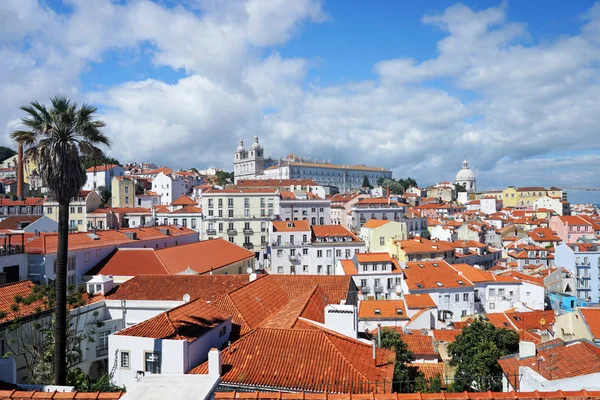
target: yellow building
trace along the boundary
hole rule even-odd
[[[582,307],[573,311],[557,316],[556,318],[554,331],[557,333],[557,337],[565,341],[584,339],[594,342],[600,340],[600,329],[595,327],[599,325],[592,322],[600,320],[600,308],[588,308]]]
[[[368,252],[388,252],[393,245],[393,242],[399,240],[405,240],[408,238],[407,225],[405,222],[399,222],[387,220],[379,220],[371,219],[362,226],[359,234],[360,238],[365,242],[365,250]]]
[[[533,207],[535,201],[545,196],[563,198],[563,193],[561,189],[553,187],[549,188],[539,187],[529,187],[515,188],[514,186],[510,186],[502,192],[502,199],[504,207],[517,207],[528,208]]]
[[[489,190],[491,191],[481,192],[477,193],[475,197],[477,200],[488,197],[493,197],[497,199],[498,200],[503,200],[503,191],[501,190]]]
[[[111,206],[115,208],[124,208],[135,207],[135,181],[129,177],[121,176],[114,176],[111,181],[111,191],[112,195],[111,202]]]
[[[82,191],[71,201],[69,209],[69,229],[72,231],[76,231],[83,232],[87,231],[87,213],[88,213],[97,209],[102,205],[102,201],[98,192],[94,191]],[[44,215],[57,222],[58,222],[58,202],[47,199],[44,204]]]

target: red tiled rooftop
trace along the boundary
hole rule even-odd
[[[303,231],[310,232],[310,226],[307,220],[296,220],[294,221],[272,221],[273,228],[273,232],[288,232]]]
[[[370,228],[372,229],[380,227],[387,224],[388,223],[392,221],[388,220],[384,220],[370,219],[362,226],[365,228]]]
[[[109,171],[116,167],[118,167],[118,165],[114,164],[105,164],[103,165],[93,166],[86,169],[86,172],[92,172],[97,171],[95,172]]]
[[[404,299],[408,308],[413,309],[428,308],[433,307],[437,307],[436,304],[428,293],[424,293],[420,294],[405,294]]]
[[[404,302],[401,300],[364,300],[359,302],[358,316],[360,319],[395,320],[407,320],[409,319],[407,315]]]
[[[438,354],[435,350],[433,342],[433,337],[428,335],[423,335],[416,333],[410,334],[402,334],[400,335],[402,339],[407,345],[409,349],[415,356],[421,355],[430,356],[434,356]]]
[[[461,275],[445,261],[441,260],[438,261],[408,262],[403,270],[406,277],[405,281],[410,290],[444,289],[448,288],[465,287],[469,287],[474,285],[467,278]]]
[[[455,341],[457,336],[462,333],[462,329],[432,329],[434,340],[436,342],[442,342],[451,343]]]
[[[323,329],[300,330],[292,329],[269,329],[263,328],[255,331],[236,342],[222,352],[223,373],[221,378],[223,383],[297,390],[366,393],[376,390],[389,392],[391,388],[388,382],[384,390],[383,381],[391,382],[393,374],[392,352],[378,348],[376,364],[372,358],[372,345]],[[192,374],[207,374],[208,364],[204,363],[188,372]]]
[[[198,299],[169,310],[147,320],[115,333],[117,335],[142,337],[159,339],[182,340],[192,341],[203,335],[215,327],[228,320],[231,316],[212,306],[201,299]]]
[[[183,206],[190,205],[194,206],[198,204],[198,203],[188,196],[184,195],[171,202],[171,206],[179,206],[179,205]]]
[[[600,339],[600,308],[582,308],[584,307],[578,309],[584,318],[586,323],[589,328],[590,332],[595,340]]]
[[[15,303],[15,297],[18,296],[25,298],[32,294],[34,283],[28,280],[5,284],[0,286],[0,311],[5,313],[4,317],[0,319],[0,324],[12,320],[15,313],[11,310],[11,306]],[[34,314],[47,308],[42,300],[28,304],[19,304],[19,309],[16,313],[21,317]]]

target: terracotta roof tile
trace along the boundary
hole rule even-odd
[[[432,329],[434,340],[436,342],[442,342],[451,343],[455,341],[457,336],[462,333],[462,329]]]
[[[521,366],[530,368],[548,380],[555,380],[596,373],[600,373],[600,347],[596,346],[587,340],[582,340],[578,341],[565,343],[555,343],[551,345],[544,344],[538,347],[536,356],[530,357],[520,358],[518,354],[507,356],[502,358],[498,361],[504,373],[513,387],[518,390],[519,388],[519,367]]]
[[[291,187],[292,185],[297,186],[320,186],[311,179],[267,179],[263,180],[238,180],[235,186],[239,188],[246,187]]]
[[[198,203],[188,196],[184,195],[175,200],[171,203],[171,206],[178,205],[187,206],[185,205],[190,205],[194,206],[198,204]]]
[[[41,215],[11,215],[6,218],[0,222],[0,229],[8,229],[15,230],[20,229],[20,223],[26,223],[28,224],[36,221],[41,218]]]
[[[160,339],[183,340],[192,341],[224,322],[228,320],[231,316],[200,299],[195,300],[169,310],[140,323],[115,333],[117,335],[142,337]]]
[[[411,334],[402,334],[400,335],[402,339],[407,345],[410,351],[416,356],[420,355],[429,356],[433,356],[438,355],[434,347],[433,337],[428,335],[423,335],[416,333]]]
[[[118,399],[125,395],[125,392],[121,391],[117,392],[81,392],[77,391],[69,392],[59,392],[55,391],[51,392],[29,391],[0,390],[0,400],[19,399],[19,400],[28,399],[71,399],[75,400],[84,399]]]
[[[313,232],[314,237],[318,238],[337,237],[350,237],[354,241],[363,241],[355,235],[342,225],[316,225],[311,227]]]
[[[273,228],[273,232],[288,232],[303,231],[310,232],[310,226],[307,220],[296,220],[294,221],[272,221]]]
[[[221,378],[223,383],[297,390],[366,393],[376,390],[390,392],[393,372],[392,353],[382,349],[378,350],[376,363],[373,362],[371,345],[322,329],[300,330],[261,328],[241,339],[222,352],[223,374]],[[208,372],[208,364],[204,363],[187,373],[204,374]],[[383,380],[388,382],[384,389]],[[377,386],[372,382],[380,382]]]
[[[420,294],[404,294],[404,298],[406,305],[409,309],[417,309],[424,308],[437,307],[436,304],[428,293],[424,293]]]
[[[340,263],[342,267],[345,274],[348,275],[354,275],[358,273],[355,265],[353,261],[351,260],[340,260]]]
[[[0,324],[12,320],[15,315],[22,317],[36,313],[46,309],[43,301],[37,301],[31,304],[20,304],[17,312],[12,311],[11,307],[15,302],[15,297],[18,296],[25,298],[31,294],[34,287],[34,283],[28,280],[5,284],[0,286],[0,311],[4,312],[5,316],[0,319]]]
[[[600,308],[578,308],[579,312],[581,313],[587,324],[594,339],[600,339]]]
[[[392,221],[388,220],[384,220],[370,219],[362,226],[365,228],[370,228],[372,229],[380,227],[387,224],[388,223]]]
[[[407,262],[404,271],[406,278],[406,283],[410,290],[422,290],[444,288],[469,287],[474,285],[466,277],[459,275],[457,271],[446,262],[441,261],[415,262]]]
[[[364,300],[359,302],[358,318],[363,319],[371,319],[384,320],[388,319],[397,320],[408,320],[409,318],[406,312],[404,301],[400,300]]]
[[[182,300],[184,294],[189,294],[191,300],[200,299],[211,302],[234,290],[249,284],[249,275],[235,275],[215,274],[213,275],[171,275],[167,276],[153,275],[139,275],[119,285],[110,293],[106,296],[110,300],[153,300],[176,301]],[[262,278],[260,275],[258,279]]]
[[[426,379],[429,379],[439,377],[444,385],[445,381],[444,368],[444,363],[408,363],[407,366],[409,370],[410,375],[416,377],[419,372],[423,374]]]
[[[114,164],[105,164],[103,165],[93,166],[86,169],[86,172],[92,172],[96,171],[97,172],[108,171],[113,169],[116,167],[118,167],[118,165]]]
[[[197,214],[202,213],[202,209],[198,207],[190,205],[187,205],[170,212],[170,214]]]
[[[12,200],[9,198],[0,198],[0,206],[40,206],[44,205],[46,199],[44,198],[29,197],[22,200]]]

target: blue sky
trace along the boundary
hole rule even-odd
[[[241,136],[248,142],[257,133],[268,155],[279,156],[290,152],[346,164],[377,164],[393,169],[396,177],[413,176],[423,185],[453,179],[463,157],[469,157],[481,188],[541,185],[599,187],[600,143],[596,130],[599,120],[600,6],[592,1],[431,1],[253,0],[236,1],[176,0],[7,0],[0,3],[0,56],[9,61],[0,66],[0,126],[4,126],[4,143],[20,117],[18,105],[60,92],[97,105],[114,143],[109,152],[124,161],[153,161],[176,168],[217,166],[232,169],[232,152]],[[599,192],[572,192],[570,200],[600,202]]]

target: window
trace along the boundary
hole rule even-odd
[[[317,250],[317,257],[320,258],[324,255],[323,254],[322,250]]]
[[[277,270],[279,274],[283,274],[283,266],[278,266]]]
[[[348,259],[351,257],[351,251],[350,249],[346,249],[345,252],[345,258]]]
[[[491,297],[495,297],[496,293],[495,289],[491,288],[489,290],[489,296]]]
[[[188,219],[184,218],[182,220],[182,225],[183,227],[187,227],[187,220]]]
[[[303,256],[304,255],[308,255],[308,250],[309,249],[306,248],[302,249]]]
[[[83,212],[83,211],[82,207],[78,207],[78,211],[76,212],[81,213]]]
[[[127,196],[125,196],[125,204],[129,204],[129,197]]]
[[[341,249],[336,249],[336,257],[341,257]]]
[[[368,264],[363,264],[363,272],[368,272]]]
[[[130,353],[127,351],[121,351],[121,359],[120,364],[121,362],[121,368],[125,368],[129,369],[130,367]]]
[[[83,223],[83,221],[81,220],[77,220],[77,224],[80,225],[84,224]]]
[[[70,213],[75,213],[75,207],[70,207]]]
[[[223,207],[223,200],[224,199],[220,198],[218,200],[218,207]]]
[[[71,228],[75,228],[76,227],[75,220],[70,220],[70,226]]]
[[[250,210],[249,209],[245,209],[244,212],[244,218],[250,218],[250,213],[249,215]]]
[[[363,288],[367,287],[367,281],[366,279],[362,279],[360,280],[361,284],[361,288]]]
[[[173,219],[173,224],[176,225],[178,225],[178,219],[176,218]]]
[[[302,242],[305,243],[307,243],[307,236],[305,233],[302,238]]]
[[[333,250],[329,249],[326,251],[327,257],[332,257],[332,251]]]
[[[282,257],[283,255],[283,250],[279,249],[278,251],[277,249],[277,255],[278,257]]]
[[[233,200],[235,199],[231,198],[228,198],[228,207],[233,207]]]
[[[380,246],[384,246],[385,244],[385,237],[380,237]]]
[[[50,214],[52,214],[52,207],[48,207],[47,209],[47,213]]]
[[[461,316],[464,317],[466,317],[467,313],[467,312],[466,310],[462,310],[461,312]]]
[[[468,302],[469,300],[469,295],[468,293],[464,293],[463,296],[463,300],[464,302]]]
[[[223,210],[219,209],[218,212],[218,217],[221,218],[223,217]]]
[[[229,241],[230,243],[234,243],[234,237],[229,237]]]
[[[373,270],[374,272],[378,270],[378,264],[374,263],[373,266]]]
[[[124,191],[126,194],[129,193],[129,187],[127,186],[125,186]]]
[[[224,336],[227,332],[227,326],[224,326],[220,328],[219,333],[219,337],[220,337]]]
[[[145,372],[153,374],[160,374],[161,368],[161,354],[158,352],[145,352]]]
[[[233,218],[234,216],[234,211],[235,210],[232,209],[228,210],[228,216],[229,218]]]
[[[72,256],[68,258],[67,263],[67,271],[75,271],[76,269],[76,257],[74,256]]]
[[[382,266],[382,271],[386,271],[387,269],[387,263],[383,263]]]
[[[308,265],[303,265],[303,272],[306,272],[304,273],[308,272]]]
[[[456,293],[458,294],[455,294],[455,302],[459,302],[460,300],[460,294]]]
[[[505,294],[505,289],[501,288],[502,289],[498,289],[498,295],[500,296],[504,296]]]
[[[218,230],[221,234],[223,231],[223,223],[219,223],[218,226]]]
[[[90,254],[91,253],[88,252],[84,253],[84,262],[86,262],[86,263],[90,261]]]
[[[290,249],[290,256],[295,256],[295,253],[296,249]]]
[[[195,229],[196,227],[196,220],[194,217],[191,221],[191,225],[192,229]]]
[[[320,274],[322,273],[323,267],[322,265],[318,265],[317,268],[317,273]]]
[[[489,303],[489,309],[495,309],[495,303]]]
[[[214,213],[213,210],[209,209],[208,212],[208,216],[211,217],[215,214]]]
[[[375,278],[377,279],[374,279],[374,286],[377,287],[381,287],[381,280],[379,278]]]
[[[244,198],[244,208],[249,208],[250,206],[250,199],[248,198]]]

